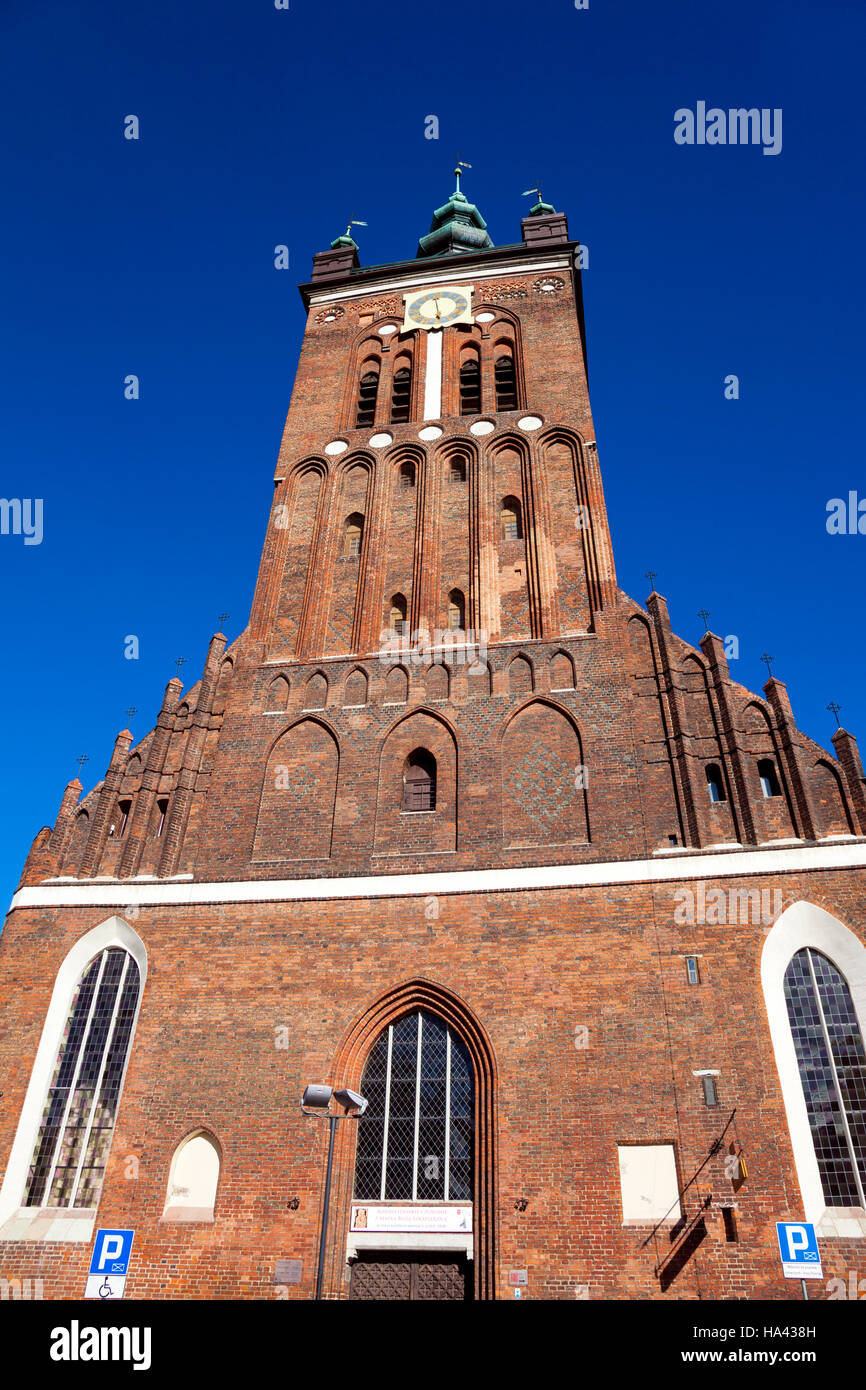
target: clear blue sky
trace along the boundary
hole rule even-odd
[[[704,606],[715,631],[740,637],[736,678],[758,690],[767,674],[758,657],[769,650],[803,729],[826,745],[835,724],[825,705],[838,700],[845,725],[866,740],[861,614],[866,536],[828,536],[826,501],[866,487],[864,461],[863,86],[866,16],[862,4],[595,0],[582,12],[569,0],[497,3],[291,0],[288,12],[265,0],[57,4],[3,6],[0,97],[4,162],[1,496],[44,499],[43,544],[0,535],[2,806],[0,898],[12,893],[33,834],[54,818],[62,789],[85,752],[87,787],[100,778],[129,705],[137,738],[152,725],[176,656],[193,682],[222,610],[230,639],[246,624],[303,319],[296,284],[352,214],[370,222],[359,236],[364,264],[409,258],[449,188],[456,152],[474,165],[466,184],[498,245],[518,240],[523,190],[537,180],[590,251],[585,284],[592,401],[621,586],[643,602],[652,566],[679,634],[696,642]],[[698,104],[783,109],[783,151],[674,144],[674,111]],[[141,400],[123,400],[127,373],[141,377]],[[273,247],[290,246],[291,270],[274,270]],[[123,659],[125,635],[140,637],[140,660]],[[122,138],[126,115],[140,117],[141,139]],[[740,400],[723,398],[727,374],[739,376]],[[423,138],[427,115],[439,116],[440,140]]]

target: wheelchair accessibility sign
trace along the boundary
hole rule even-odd
[[[134,1229],[119,1230],[99,1229],[97,1233],[84,1295],[86,1299],[114,1300],[123,1297],[134,1238]]]
[[[821,1262],[813,1223],[777,1222],[777,1232],[784,1278],[823,1278]]]

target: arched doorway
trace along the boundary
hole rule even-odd
[[[415,979],[382,995],[350,1029],[334,1061],[334,1075],[369,1099],[368,1112],[358,1124],[345,1127],[341,1186],[345,1199],[342,1234],[331,1254],[331,1288],[354,1299],[495,1299],[496,1204],[495,1121],[495,1063],[486,1031],[458,996],[428,981]]]

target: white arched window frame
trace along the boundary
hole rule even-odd
[[[62,962],[58,971],[0,1192],[0,1240],[88,1241],[95,1223],[94,1210],[86,1214],[75,1208],[44,1208],[24,1206],[30,1166],[40,1132],[46,1102],[76,987],[90,962],[104,950],[114,947],[127,951],[138,966],[140,980],[137,1006],[131,1029],[117,1103],[119,1109],[142,1000],[147,971],[147,957],[144,945],[137,934],[122,918],[115,916],[98,925],[75,943]],[[51,1218],[47,1228],[44,1220]]]
[[[866,1239],[866,1211],[862,1208],[827,1207],[806,1106],[784,992],[784,975],[795,953],[808,947],[826,956],[846,979],[862,1036],[866,1037],[866,948],[856,935],[832,914],[808,902],[798,902],[784,911],[768,933],[761,959],[761,977],[769,1025],[806,1220],[819,1225],[819,1235]]]
[[[170,1167],[163,1221],[192,1222],[213,1222],[221,1167],[221,1151],[215,1136],[208,1130],[198,1129],[185,1137],[175,1149]]]

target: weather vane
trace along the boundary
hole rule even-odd
[[[351,218],[348,224],[344,235],[351,237],[352,227],[364,227],[369,226],[367,222],[362,220]]]
[[[533,194],[537,194],[539,203],[543,202],[541,187],[540,189],[540,181],[539,185],[523,192],[521,196],[530,196]]]
[[[461,193],[460,181],[461,179],[461,170],[466,169],[471,169],[472,165],[458,158],[456,162],[456,166],[454,172],[456,179],[456,193]]]

